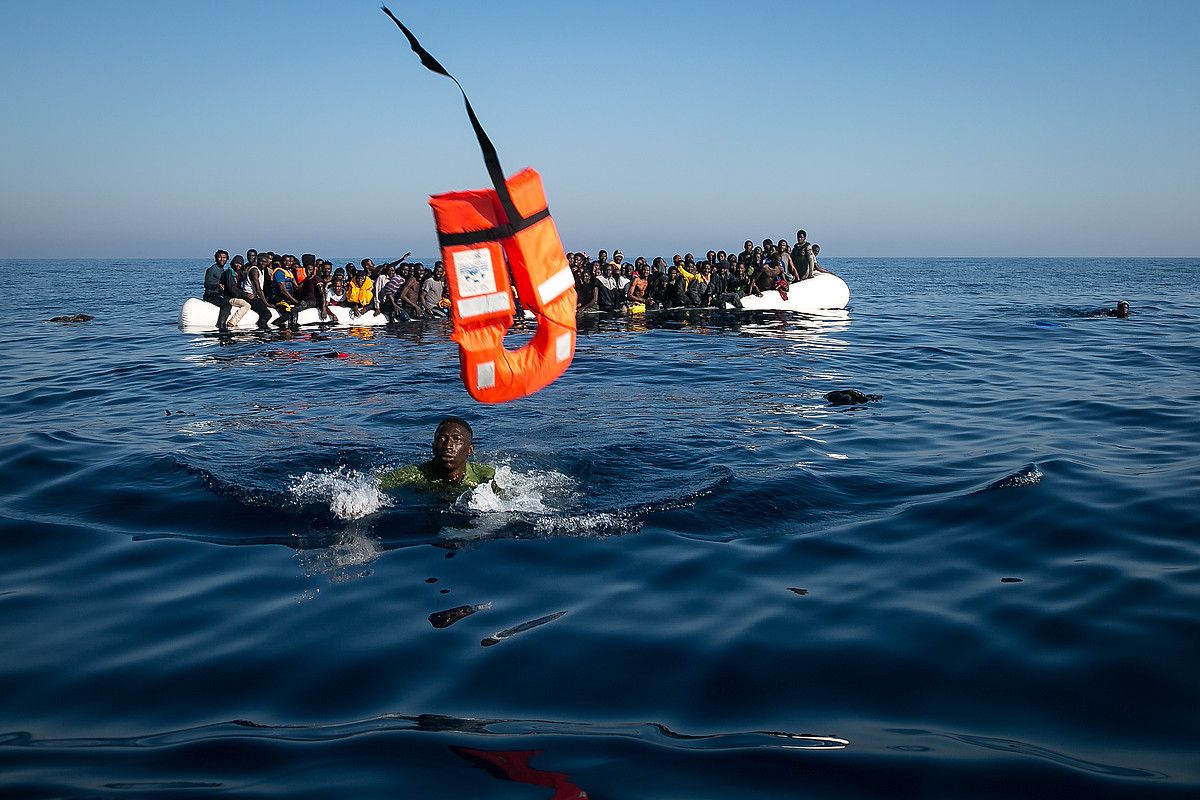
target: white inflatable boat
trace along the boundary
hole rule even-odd
[[[837,275],[827,272],[817,272],[813,277],[789,286],[786,301],[777,290],[765,290],[761,296],[749,295],[741,299],[742,307],[747,310],[778,310],[802,312],[844,309],[849,304],[850,292],[846,283]]]
[[[356,327],[384,325],[389,322],[385,315],[369,312],[353,317],[347,307],[331,306],[329,310],[335,317],[336,321],[321,320],[319,309],[313,308],[302,310],[298,315],[298,322],[302,325],[313,325],[323,322],[330,326]],[[188,298],[180,311],[179,326],[183,332],[215,332],[219,308],[215,305],[196,298]],[[248,310],[236,326],[236,330],[254,330],[258,323],[258,314],[252,310]],[[272,324],[280,318],[278,312],[272,308]]]
[[[760,296],[749,295],[741,299],[743,309],[748,311],[771,310],[802,312],[845,309],[849,303],[850,292],[846,283],[834,273],[821,272],[808,279],[790,286],[786,301],[777,290],[767,290]],[[320,323],[332,326],[353,327],[386,325],[388,320],[386,316],[371,311],[353,318],[346,307],[331,306],[330,311],[337,321],[321,320],[319,309],[305,309],[299,313],[298,320],[301,325],[314,325]],[[189,298],[183,305],[180,315],[179,326],[182,331],[195,333],[216,331],[216,323],[219,310],[217,306],[196,298]],[[250,309],[236,325],[236,330],[253,330],[258,322],[258,315]],[[279,313],[272,308],[272,323],[279,319]],[[526,309],[525,318],[533,318]]]

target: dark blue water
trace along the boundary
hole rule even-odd
[[[0,795],[18,797],[593,797],[1195,797],[1200,791],[1200,352],[1197,260],[829,260],[854,291],[846,315],[632,323],[602,320],[581,333],[573,368],[547,391],[501,408],[475,405],[458,382],[456,353],[441,323],[289,339],[184,335],[174,327],[179,309],[207,262],[3,262],[9,282],[0,352]],[[472,420],[481,459],[499,465],[507,496],[483,490],[450,504],[375,492],[371,472],[423,458],[436,420],[451,412]],[[884,397],[864,407],[830,407],[823,393],[849,386]],[[1123,296],[1134,306],[1128,321],[1085,315]],[[94,322],[64,326],[44,320],[75,311],[95,314]]]

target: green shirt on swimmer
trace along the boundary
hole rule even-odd
[[[496,470],[488,465],[468,462],[468,457],[474,453],[473,432],[469,423],[459,417],[447,417],[437,426],[432,445],[433,459],[419,464],[407,466],[380,474],[380,489],[387,490],[408,486],[421,490],[470,489],[493,480]]]

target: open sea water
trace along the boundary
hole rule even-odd
[[[0,394],[0,796],[23,798],[468,798],[1200,797],[1200,260],[828,259],[854,293],[846,314],[586,320],[571,370],[538,395],[496,408],[474,404],[461,386],[447,322],[299,335],[186,335],[175,327],[182,300],[197,293],[207,261],[3,261]],[[450,502],[377,492],[372,473],[426,458],[434,426],[445,414],[463,414],[476,426],[477,459],[497,465],[506,494],[484,488]],[[884,396],[863,407],[831,407],[822,395],[846,387]],[[1088,316],[1122,297],[1133,304],[1129,320]],[[62,326],[45,320],[81,311],[94,321]]]

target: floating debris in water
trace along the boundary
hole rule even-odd
[[[792,587],[788,587],[789,591],[801,596],[809,595],[809,590],[804,588]]]
[[[463,605],[430,614],[428,619],[435,628],[445,628],[464,618],[480,611],[490,609],[491,602],[474,605]]]
[[[556,620],[566,614],[566,610],[547,615],[503,630],[481,640],[481,646],[486,647],[494,645],[510,637]]]
[[[434,577],[430,577],[425,579],[425,583],[428,584],[433,584],[438,582],[438,578]]]
[[[861,405],[871,402],[882,400],[882,395],[872,394],[865,394],[857,390],[851,389],[837,390],[826,393],[825,396],[832,405]]]
[[[1001,583],[1018,583],[1023,582],[1023,579],[1016,577],[1005,577],[1001,578]]]
[[[80,313],[79,314],[58,316],[52,318],[48,321],[56,323],[81,323],[90,321],[94,319],[94,316],[88,314]]]

